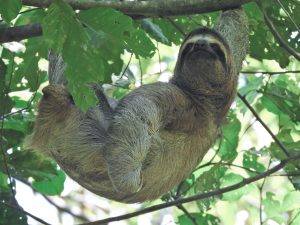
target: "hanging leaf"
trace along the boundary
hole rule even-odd
[[[16,17],[21,9],[22,5],[22,4],[21,0],[0,0],[0,14],[3,19],[8,23]]]

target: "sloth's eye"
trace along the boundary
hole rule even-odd
[[[217,44],[210,44],[211,47],[215,52],[220,51],[219,45]]]
[[[193,45],[192,43],[188,43],[185,47],[184,51],[188,51],[187,52],[192,49]]]
[[[212,49],[223,63],[225,63],[225,56],[219,45],[217,44],[212,43],[211,45],[210,43],[210,45]]]

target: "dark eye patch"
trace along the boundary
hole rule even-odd
[[[211,45],[210,43],[210,46],[212,49],[216,54],[219,58],[222,63],[226,63],[225,55],[224,54],[219,45],[217,44],[212,43]]]
[[[184,59],[187,53],[189,53],[193,47],[193,43],[188,43],[183,50],[182,54],[181,55],[181,59]]]

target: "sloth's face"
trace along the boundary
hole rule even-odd
[[[221,38],[213,33],[198,33],[189,35],[185,41],[181,47],[179,54],[178,62],[176,67],[176,71],[177,75],[184,76],[184,80],[191,84],[189,84],[193,89],[197,88],[197,85],[201,85],[202,87],[206,84],[212,87],[220,87],[228,78],[230,70],[228,60],[228,56],[230,53],[227,46],[224,43]]]
[[[198,35],[193,37],[186,42],[180,56],[183,63],[182,68],[185,73],[189,74],[193,74],[193,76],[200,76],[209,82],[213,85],[217,85],[221,84],[226,80],[227,70],[228,70],[226,60],[226,50],[221,42],[209,35]]]
[[[224,65],[222,66],[226,67],[226,58],[225,54],[226,50],[222,44],[221,42],[209,35],[197,35],[186,41],[182,47],[181,53],[180,57],[182,61],[192,61],[197,62],[197,61],[205,63],[205,62],[209,63],[209,61],[219,61]]]

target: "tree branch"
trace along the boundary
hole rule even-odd
[[[268,132],[275,142],[282,150],[285,154],[285,155],[289,157],[290,155],[290,154],[287,149],[284,145],[276,136],[271,130],[262,120],[254,109],[246,99],[244,96],[239,93],[237,95],[243,102],[252,113],[259,122],[266,130]]]
[[[140,215],[156,211],[161,209],[186,203],[207,198],[210,197],[223,194],[224,193],[238,189],[245,186],[246,185],[252,183],[268,176],[278,171],[288,164],[289,163],[294,162],[298,160],[300,160],[300,153],[299,155],[288,157],[287,159],[283,160],[277,165],[270,169],[258,175],[244,179],[240,182],[230,186],[213,191],[208,192],[189,197],[176,200],[175,200],[171,202],[164,203],[143,209],[132,213],[126,214],[120,216],[112,217],[102,220],[81,224],[82,225],[98,225],[105,224],[111,222],[123,220],[131,218]]]
[[[278,146],[279,146],[286,156],[290,157],[290,153],[289,153],[287,148],[285,146],[276,136],[271,130],[264,122],[257,113],[254,109],[246,99],[245,96],[244,96],[239,93],[238,92],[238,97],[242,100],[247,107],[252,113],[256,119],[266,130],[270,135]],[[300,166],[296,165],[296,167],[299,171],[300,170]]]
[[[27,25],[12,27],[0,29],[0,43],[2,43],[14,41],[19,41],[25,39],[42,35],[42,28],[40,24],[30,24],[32,25]]]
[[[170,16],[187,15],[199,13],[204,13],[235,8],[243,4],[250,2],[252,0],[225,0],[221,1],[217,0],[184,0],[144,1],[126,1],[122,2],[112,1],[106,1],[86,0],[82,1],[74,0],[65,0],[65,2],[70,4],[75,9],[87,9],[99,7],[107,8],[107,7],[116,9],[134,18],[138,18],[142,16],[147,17]],[[40,24],[34,24],[32,25],[27,25],[15,27],[0,29],[0,43],[15,41],[19,41],[25,39],[42,35],[42,28]],[[54,0],[22,0],[23,5],[45,8],[49,6]]]
[[[281,46],[290,54],[295,57],[299,62],[300,60],[300,54],[297,52],[291,47],[287,44],[278,32],[275,27],[271,20],[265,12],[266,11],[262,10],[266,24],[268,27],[270,31],[273,35],[280,45]]]
[[[250,74],[258,74],[256,73],[264,74],[273,75],[282,74],[293,73],[295,74],[300,73],[300,70],[290,70],[286,71],[276,71],[278,72],[274,71],[276,72],[260,71],[242,71],[239,73]]]
[[[243,4],[250,2],[252,0],[222,0],[224,1],[216,0],[171,0],[149,1],[106,1],[86,0],[82,1],[74,0],[63,0],[67,3],[71,5],[74,9],[78,9],[82,10],[87,9],[100,7],[105,8],[113,8],[122,12],[128,15],[140,15],[153,17],[154,16],[169,16],[186,15],[190,14],[210,12],[235,8]],[[47,8],[54,0],[22,0],[23,5],[39,7],[40,8]]]

